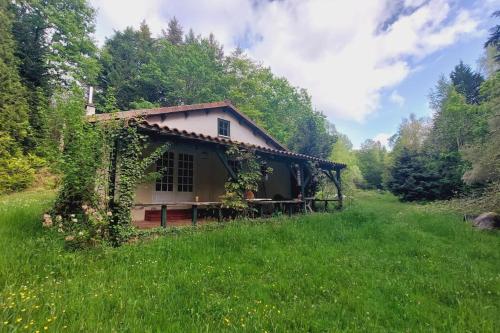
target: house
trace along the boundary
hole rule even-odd
[[[126,111],[109,114],[92,114],[94,110],[90,107],[88,116],[97,121],[103,121],[115,118],[122,119],[134,119],[141,132],[146,133],[152,142],[157,145],[167,141],[172,143],[171,148],[157,162],[157,170],[165,170],[162,178],[139,185],[136,191],[135,204],[132,215],[134,221],[160,221],[160,216],[168,215],[169,220],[192,218],[195,223],[199,207],[217,206],[224,191],[224,185],[236,172],[224,152],[229,145],[250,149],[260,156],[273,169],[273,173],[264,177],[253,201],[261,205],[280,202],[291,205],[304,202],[305,189],[308,184],[311,174],[308,161],[312,162],[336,184],[341,202],[340,171],[347,166],[343,164],[292,152],[227,101]],[[162,207],[164,212],[160,213]]]

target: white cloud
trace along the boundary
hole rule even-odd
[[[391,136],[391,134],[383,133],[378,133],[373,139],[374,141],[378,141],[379,142],[388,149],[390,148],[389,145],[389,139]]]
[[[238,0],[218,0],[210,1],[188,0],[181,1],[165,0],[122,1],[116,0],[91,0],[93,5],[100,8],[97,37],[101,40],[115,29],[122,29],[128,25],[138,26],[142,19],[146,19],[156,34],[166,27],[168,19],[175,15],[186,28],[192,27],[196,32],[206,35],[212,31],[227,49],[235,48],[238,40],[247,40],[243,45],[251,56],[272,67],[274,72],[287,78],[292,84],[307,88],[313,98],[313,104],[333,119],[340,117],[345,119],[361,121],[378,109],[382,90],[393,88],[407,78],[424,57],[453,43],[459,38],[477,32],[479,21],[476,14],[450,4],[452,0],[408,0],[398,3],[389,0],[351,1],[314,0],[264,1]]]
[[[390,101],[400,107],[402,107],[403,106],[405,102],[405,98],[399,94],[395,89],[390,95],[389,98]]]

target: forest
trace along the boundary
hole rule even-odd
[[[498,209],[500,188],[500,130],[500,25],[493,26],[484,45],[484,56],[480,70],[476,71],[470,65],[459,62],[451,73],[443,75],[428,95],[433,117],[420,119],[413,115],[402,121],[396,134],[391,137],[389,151],[379,142],[368,140],[355,150],[348,137],[337,130],[321,111],[315,108],[307,91],[274,74],[270,68],[251,58],[241,48],[227,54],[213,34],[204,35],[186,29],[173,17],[159,36],[154,36],[145,20],[137,30],[131,27],[113,33],[100,48],[94,39],[96,12],[85,0],[32,0],[20,1],[0,0],[0,193],[16,192],[36,185],[44,175],[59,175],[69,168],[64,142],[74,134],[74,119],[83,117],[86,91],[95,86],[96,110],[101,113],[140,108],[229,100],[248,116],[291,150],[349,164],[342,180],[349,196],[357,189],[388,190],[404,201],[469,200],[478,209]],[[500,19],[500,10],[492,14]]]

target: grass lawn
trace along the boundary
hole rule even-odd
[[[400,203],[392,196],[385,194],[363,193],[343,212],[271,219],[263,223],[232,223],[220,229],[174,235],[139,244],[75,252],[65,251],[60,236],[42,229],[40,219],[42,211],[50,206],[51,194],[24,193],[0,198],[0,331],[173,332],[208,331],[369,331],[447,331],[498,332],[500,328],[500,233],[474,231],[456,215],[430,211],[425,207]]]

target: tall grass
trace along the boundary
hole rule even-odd
[[[390,195],[362,193],[352,206],[341,212],[272,219],[262,223],[232,223],[221,229],[182,234],[115,248],[103,248],[79,252],[66,252],[58,235],[41,229],[40,214],[50,204],[51,196],[40,194],[24,194],[0,198],[0,331],[65,331],[119,332],[240,331],[424,331],[460,331],[493,332],[499,330],[500,282],[500,234],[474,231],[456,215],[425,210],[417,206],[400,203]]]

